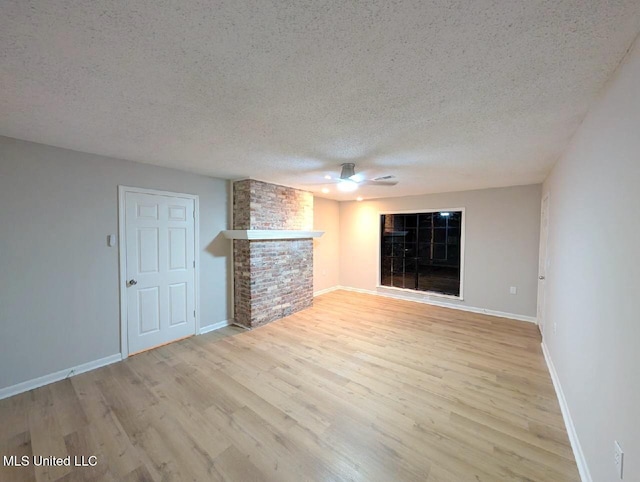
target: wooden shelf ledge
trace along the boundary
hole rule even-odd
[[[260,240],[302,239],[316,238],[323,235],[325,231],[282,230],[257,230],[226,230],[222,231],[224,236],[229,239]]]

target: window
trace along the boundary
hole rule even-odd
[[[385,214],[381,214],[381,244],[380,285],[385,286],[429,292],[457,297],[461,297],[462,243],[464,215],[462,209],[432,212]]]

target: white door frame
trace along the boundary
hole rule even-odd
[[[156,190],[119,185],[118,190],[118,238],[119,272],[120,314],[121,348],[121,355],[123,359],[129,357],[128,340],[128,326],[126,284],[126,265],[125,212],[125,201],[126,193],[134,193],[156,195],[190,199],[194,201],[194,242],[195,274],[194,287],[196,316],[195,321],[195,335],[200,333],[200,300],[199,296],[200,286],[200,255],[198,247],[199,243],[199,196],[190,194]]]
[[[541,200],[541,224],[539,246],[538,271],[537,290],[537,310],[536,323],[541,334],[544,338],[544,331],[547,327],[546,310],[547,297],[546,284],[546,280],[548,273],[548,259],[549,261],[548,244],[549,226],[550,222],[549,213],[550,208],[549,201],[550,193],[545,193]],[[544,273],[540,273],[540,252],[544,245],[544,259],[542,261]],[[546,215],[546,227],[543,223],[542,215]],[[541,294],[544,300],[542,306],[540,306],[540,300]],[[542,275],[544,279],[540,279]],[[544,212],[546,208],[546,213]]]

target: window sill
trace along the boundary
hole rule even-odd
[[[435,297],[460,301],[464,301],[463,296],[448,295],[436,292],[415,290],[411,289],[402,288],[386,286],[382,285],[376,285],[376,290],[388,290],[409,293],[416,295],[421,295],[431,297]]]

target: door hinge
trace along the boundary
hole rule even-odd
[[[193,266],[195,269],[196,266],[195,259],[193,262]]]
[[[193,211],[192,214],[194,221],[195,219],[195,211]]]
[[[196,316],[196,312],[194,309],[193,313],[194,319]]]

